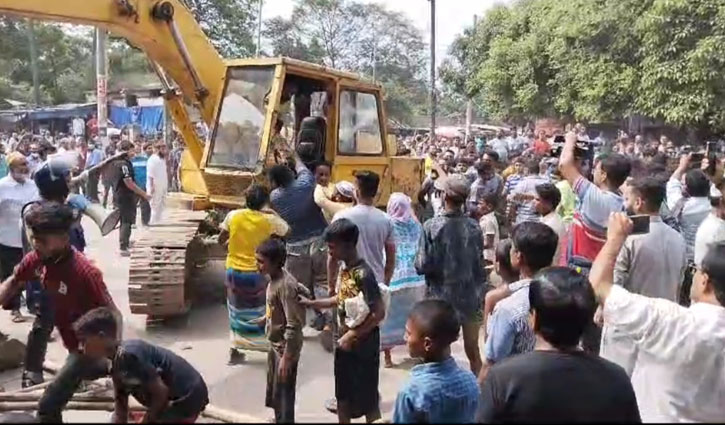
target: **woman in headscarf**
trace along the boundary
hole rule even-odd
[[[424,298],[425,292],[425,281],[424,276],[418,274],[414,267],[414,263],[422,231],[422,227],[414,215],[410,198],[402,193],[392,193],[387,206],[387,212],[393,224],[393,232],[396,248],[396,264],[393,276],[390,283],[390,303],[383,323],[381,327],[381,348],[384,352],[385,358],[385,367],[392,367],[391,349],[396,346],[405,344],[404,336],[407,317],[415,303]]]

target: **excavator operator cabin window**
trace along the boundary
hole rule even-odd
[[[381,133],[377,98],[374,94],[344,90],[340,94],[340,105],[339,140],[338,153],[345,155],[377,155],[383,153],[383,142]]]
[[[270,66],[260,67],[249,67],[228,68],[226,87],[217,124],[212,139],[211,154],[207,165],[244,169],[252,169],[256,167],[259,158],[261,142],[263,135],[266,111],[265,96],[271,90],[274,74],[274,67]]]

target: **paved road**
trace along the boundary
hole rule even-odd
[[[124,338],[141,338],[168,348],[184,357],[202,373],[210,389],[210,400],[214,405],[252,415],[263,421],[273,417],[272,411],[264,406],[266,374],[266,353],[248,353],[246,364],[227,367],[228,346],[228,325],[226,307],[222,303],[193,308],[189,315],[175,323],[162,327],[146,327],[145,316],[133,315],[129,311],[127,290],[128,272],[128,259],[119,257],[117,247],[118,233],[114,232],[103,239],[94,223],[84,217],[84,226],[89,244],[88,254],[103,271],[106,283],[114,300],[124,315]],[[296,419],[301,422],[335,422],[337,417],[324,410],[324,400],[334,394],[333,364],[332,356],[321,348],[314,330],[305,329],[305,341],[298,373]],[[390,418],[397,392],[407,378],[412,362],[408,359],[406,347],[402,346],[393,350],[393,360],[398,366],[392,369],[380,369],[381,408],[384,418]],[[0,328],[11,336],[25,341],[30,324],[12,324],[8,312],[0,312]],[[108,413],[70,412],[66,414],[67,420],[87,422],[102,421],[108,417]],[[0,373],[0,384],[7,389],[19,388],[20,371]],[[66,353],[59,340],[50,344],[48,358],[57,363],[62,363]],[[453,353],[460,365],[468,367],[460,339],[453,347]]]

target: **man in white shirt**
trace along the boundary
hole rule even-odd
[[[77,117],[72,120],[72,134],[75,136],[83,136],[85,132],[85,122],[82,117]]]
[[[499,161],[502,163],[508,163],[508,145],[505,139],[505,134],[503,130],[498,130],[497,137],[491,140],[488,144],[489,147],[495,151],[499,156]]]
[[[10,172],[0,180],[0,277],[3,281],[12,274],[15,267],[22,259],[23,255],[21,233],[21,216],[22,208],[28,203],[39,199],[39,193],[34,181],[30,179],[28,161],[23,155],[17,152],[13,152],[8,156],[7,161]],[[2,307],[12,312],[14,322],[23,321],[20,312],[20,295],[19,293],[8,303]]]
[[[697,230],[712,209],[710,203],[710,181],[705,173],[700,170],[688,170],[691,162],[691,155],[686,155],[681,158],[679,165],[667,183],[667,206],[674,216],[678,218],[683,236],[686,242],[688,261],[694,261],[694,243]]]
[[[659,214],[660,207],[665,197],[665,183],[654,177],[643,177],[629,182],[624,189],[625,205],[628,213],[649,216],[650,223],[649,232],[645,234],[631,235],[627,238],[617,258],[614,271],[614,283],[633,293],[654,298],[661,298],[677,303],[681,285],[687,265],[685,241],[679,233],[664,222]],[[600,355],[604,358],[620,365],[631,376],[636,367],[638,352],[635,342],[614,327],[605,326],[603,330]]]
[[[691,289],[692,306],[684,308],[673,301],[634,294],[614,283],[614,269],[616,258],[632,229],[632,221],[623,213],[615,213],[610,217],[606,242],[593,264],[589,278],[595,292],[603,308],[604,325],[615,327],[634,341],[638,350],[638,357],[632,380],[641,416],[643,422],[722,422],[725,417],[725,307],[725,245],[719,244],[711,248],[696,271]]]
[[[147,173],[146,190],[151,197],[150,203],[151,211],[149,223],[152,225],[161,223],[165,203],[165,199],[168,191],[168,177],[166,161],[167,149],[165,142],[159,140],[155,147],[155,152],[149,159],[147,163]]]
[[[667,183],[667,205],[672,215],[676,218],[680,225],[682,235],[685,239],[687,251],[687,258],[690,265],[694,264],[694,249],[697,230],[710,213],[712,209],[710,202],[711,190],[711,183],[708,177],[702,170],[694,169],[687,171],[690,166],[692,154],[682,156],[679,165]],[[689,267],[686,271],[680,293],[680,303],[686,306],[689,302],[689,290],[692,280],[693,268]]]
[[[712,211],[700,226],[696,234],[694,254],[694,261],[697,266],[701,265],[703,259],[710,247],[718,243],[725,242],[725,196],[723,196],[723,191],[718,191],[720,196],[711,198],[711,202],[713,206]],[[725,183],[721,182],[721,189],[725,189]]]
[[[43,161],[40,153],[41,149],[39,143],[35,142],[30,144],[30,150],[29,154],[26,159],[27,159],[27,165],[31,176],[33,174]]]
[[[553,258],[552,265],[557,266],[561,264],[562,244],[566,235],[566,228],[562,220],[556,212],[556,210],[561,200],[561,195],[557,187],[551,183],[545,183],[535,186],[534,205],[534,209],[537,214],[541,216],[540,222],[551,228],[556,234],[558,238],[557,248]]]

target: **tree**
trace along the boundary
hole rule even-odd
[[[642,57],[639,95],[636,100],[636,108],[647,115],[658,117],[676,125],[690,125],[702,131],[712,130],[725,133],[725,4],[720,0],[675,0],[669,1],[655,0],[647,13],[639,19],[636,30],[640,40]]]
[[[80,27],[51,23],[35,22],[35,35],[37,47],[41,104],[56,104],[72,102],[85,102],[87,92],[95,91],[95,63],[93,30],[87,27]],[[27,32],[27,21],[20,19],[2,18],[0,22],[0,76],[0,97],[33,103],[31,65]],[[109,71],[111,88],[136,87],[157,81],[143,52],[131,46],[123,39],[111,38],[108,44]]]
[[[92,42],[84,33],[69,33],[63,26],[56,24],[37,23],[34,28],[38,54],[38,63],[41,103],[83,102],[85,90],[94,87],[92,66],[90,61]],[[0,92],[12,98],[32,103],[32,73],[30,64],[29,43],[27,32],[27,21],[18,19],[2,18],[0,23],[0,71],[5,76],[4,81],[0,81]]]
[[[272,47],[272,52],[274,56],[284,56],[315,63],[323,63],[325,54],[323,49],[317,39],[306,40],[299,31],[296,31],[295,25],[292,20],[288,20],[280,17],[276,17],[266,21],[262,33],[264,38],[270,40]]]
[[[255,34],[257,22],[257,12],[259,5],[259,0],[184,0],[187,6],[204,32],[221,55],[228,58],[239,58],[251,56],[255,51]]]
[[[109,38],[107,53],[109,66],[109,90],[118,90],[131,87],[136,88],[158,84],[158,79],[148,60],[146,54],[142,51],[130,45],[125,39],[119,38]]]
[[[496,118],[515,121],[547,116],[592,121],[614,121],[633,114],[640,114],[676,125],[708,126],[713,129],[725,127],[724,99],[725,63],[725,4],[720,0],[571,0],[567,2],[552,0],[521,0],[508,7],[500,6],[491,9],[475,28],[464,33],[452,46],[452,59],[444,64],[441,75],[446,85],[460,94],[477,97]]]

